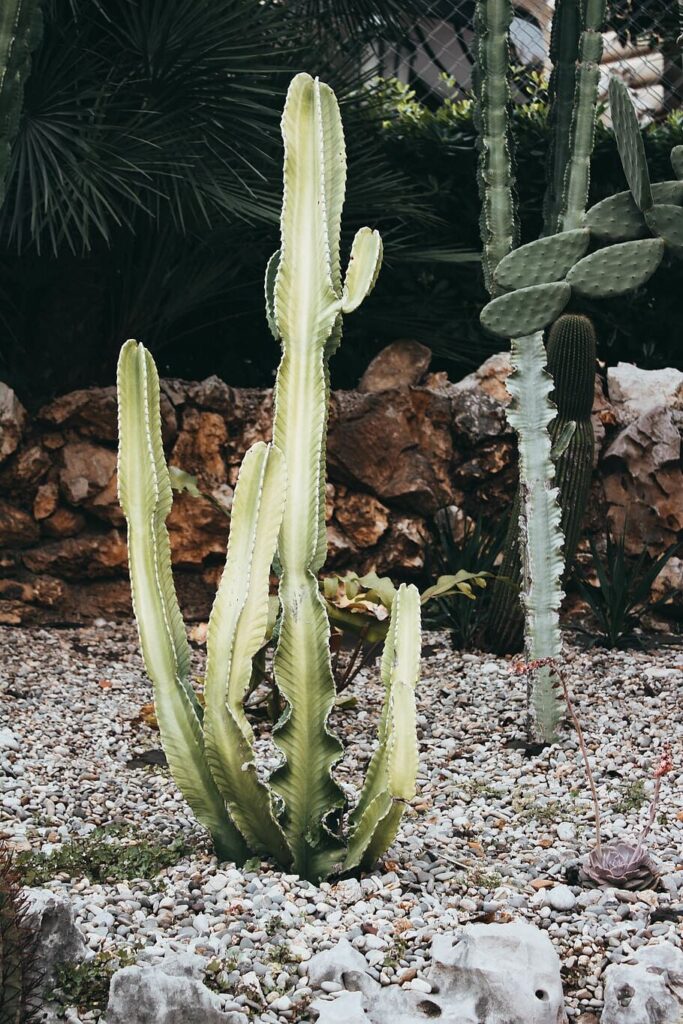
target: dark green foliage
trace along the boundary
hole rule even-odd
[[[73,877],[85,876],[92,882],[116,881],[140,878],[152,878],[165,868],[173,865],[190,853],[191,847],[183,840],[178,838],[165,845],[146,838],[131,841],[126,836],[126,831],[118,827],[97,828],[86,837],[70,840],[48,854],[33,852],[20,854],[17,859],[17,870],[26,886],[44,885],[62,871]]]
[[[0,207],[4,199],[6,178],[8,171],[11,149],[19,127],[25,82],[29,74],[31,62],[31,53],[39,42],[42,28],[42,18],[39,0],[4,0],[0,7]]]
[[[591,563],[598,580],[597,586],[589,582],[585,574],[577,567],[575,579],[579,592],[589,605],[601,634],[595,641],[608,648],[622,647],[638,641],[633,632],[650,602],[650,591],[654,582],[671,557],[677,554],[683,547],[681,542],[670,545],[657,559],[651,559],[645,548],[637,559],[630,559],[625,552],[625,530],[617,541],[607,532],[605,539],[605,553],[602,557],[594,538],[590,538]]]
[[[435,110],[429,110],[402,87],[386,88],[383,107],[386,142],[397,163],[429,188],[434,198],[434,209],[457,230],[457,239],[466,249],[477,247],[479,205],[475,194],[476,156],[472,104],[468,101],[447,101]],[[683,355],[678,341],[677,288],[681,268],[668,258],[645,288],[618,299],[582,300],[577,310],[591,315],[599,340],[598,356],[610,364],[620,360],[636,362],[641,367],[683,366]],[[400,277],[400,288],[385,277],[387,303],[390,289],[400,294],[401,309],[413,320],[417,310],[424,310],[418,330],[412,334],[464,369],[502,348],[500,343],[485,334],[475,320],[488,298],[480,275],[466,266],[441,264],[429,268],[429,292],[406,275]],[[512,114],[523,243],[536,239],[543,230],[541,200],[545,186],[545,159],[550,139],[547,104],[543,83],[535,77],[527,90],[528,103],[514,107]],[[591,169],[590,204],[627,188],[612,133],[598,122]],[[678,112],[644,130],[643,138],[652,181],[663,182],[672,179],[670,155],[672,147],[683,142],[683,116]],[[379,290],[374,299],[377,308],[385,294]],[[446,307],[441,298],[445,292],[450,301]]]
[[[554,443],[571,422],[576,424],[568,445],[556,460],[556,482],[559,492],[564,540],[565,573],[569,570],[574,560],[591,483],[594,443],[591,415],[594,393],[596,353],[596,335],[591,321],[583,315],[564,314],[550,329],[547,341],[548,369],[556,383],[553,397],[559,413],[549,429]],[[521,578],[521,567],[518,536],[519,490],[514,500],[500,576],[511,583],[506,585],[500,580],[494,584],[487,640],[493,649],[500,652],[521,650],[523,638],[523,616],[518,594]]]
[[[21,879],[15,868],[11,854],[5,847],[0,847],[0,1024],[28,1024],[37,1018],[39,1007],[38,989],[41,980],[36,955],[37,936],[26,916],[26,903],[21,894]]]
[[[494,576],[501,570],[496,566],[506,534],[506,519],[490,522],[478,517],[474,523],[467,521],[462,530],[457,529],[451,509],[445,507],[435,515],[433,526],[435,542],[430,552],[431,563],[429,569],[429,577],[453,574],[462,571],[489,573]],[[464,599],[459,593],[436,599],[425,607],[423,613],[426,627],[449,628],[454,648],[468,650],[478,645],[485,624],[490,604],[491,586],[477,593],[476,600]],[[495,581],[503,586],[506,581]]]
[[[85,1011],[97,1010],[102,1014],[107,1006],[112,975],[119,969],[134,965],[136,961],[136,953],[131,950],[119,950],[115,952],[101,952],[91,959],[77,963],[57,964],[53,989],[49,994],[49,999],[61,1008],[76,1007]]]

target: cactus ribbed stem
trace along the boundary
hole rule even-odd
[[[576,0],[557,0],[553,19],[550,44],[550,55],[552,70],[549,83],[550,125],[552,130],[548,158],[548,179],[544,202],[544,235],[555,234],[561,213],[566,170],[568,164],[576,78],[576,69],[581,31],[581,10]]]
[[[589,193],[590,165],[594,140],[601,58],[603,50],[602,28],[605,16],[606,0],[585,0],[585,12],[583,29],[580,40],[576,77],[576,90],[570,138],[569,156],[566,169],[561,209],[558,227],[562,231],[575,229],[582,226]]]
[[[477,130],[477,145],[479,154],[478,177],[479,191],[482,205],[480,223],[483,252],[482,260],[486,289],[493,295],[497,293],[493,277],[496,266],[518,243],[519,228],[514,183],[510,121],[511,98],[509,80],[510,56],[508,34],[513,12],[510,0],[478,0],[475,13],[475,27],[477,35],[476,60],[473,76],[475,99],[474,117]]]
[[[566,449],[557,459],[555,482],[559,490],[566,570],[570,569],[578,544],[583,516],[590,488],[593,461],[594,439],[590,416],[593,402],[596,349],[595,331],[590,320],[584,315],[564,314],[550,329],[547,345],[548,367],[555,384],[554,399],[559,413],[549,428],[553,443],[562,434],[568,422],[575,422],[576,428]],[[518,488],[513,504],[503,560],[498,573],[512,584],[499,580],[494,584],[487,637],[491,649],[503,653],[522,649],[524,620],[519,595],[522,574],[519,543],[520,492]]]

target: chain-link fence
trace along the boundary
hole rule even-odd
[[[601,95],[606,95],[609,76],[619,75],[629,88],[642,121],[649,121],[683,105],[683,66],[677,41],[678,29],[677,6],[673,0],[616,0],[611,5],[602,63]],[[453,93],[452,81],[463,95],[471,88],[474,34],[473,28],[474,0],[427,0],[423,17],[418,20],[404,39],[392,41],[377,39],[367,60],[382,76],[393,77],[416,88],[418,94],[437,100]],[[553,9],[553,0],[515,0],[515,16],[510,30],[513,54],[519,65],[549,71],[549,40]]]

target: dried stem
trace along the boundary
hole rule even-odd
[[[568,711],[576,732],[581,752],[583,757],[586,775],[591,792],[593,802],[596,834],[596,849],[600,850],[602,845],[601,836],[601,818],[597,791],[593,774],[590,764],[582,728],[572,702],[564,674],[556,665],[555,670],[560,681]]]

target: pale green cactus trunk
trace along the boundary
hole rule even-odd
[[[565,276],[588,249],[588,233],[583,229],[595,121],[605,0],[557,0],[551,39],[551,120],[554,131],[549,157],[548,184],[544,205],[545,233],[569,232],[568,241],[532,250],[529,260],[513,261],[517,232],[508,112],[509,90],[508,30],[512,14],[512,0],[478,0],[476,18],[478,64],[475,75],[476,113],[480,152],[479,180],[482,197],[482,236],[485,282],[493,299],[482,315],[482,322],[493,332],[512,338],[509,420],[518,433],[520,455],[519,538],[523,565],[521,597],[525,620],[525,646],[529,660],[557,661],[561,653],[559,615],[563,566],[561,521],[548,428],[557,413],[549,398],[553,383],[545,369],[547,362],[541,330],[561,315],[572,293],[572,283]],[[544,743],[553,740],[561,708],[551,670],[547,665],[534,671],[531,692],[533,736]]]
[[[42,29],[42,18],[39,0],[3,0],[0,4],[0,206],[4,201],[7,173],[12,142],[18,129],[23,100],[24,84],[30,71],[30,55],[40,40]]]
[[[415,587],[401,586],[393,601],[382,674],[387,693],[379,743],[357,811],[343,834],[344,793],[330,774],[343,749],[326,725],[335,697],[329,650],[329,622],[316,575],[325,559],[325,445],[329,396],[328,359],[340,341],[342,314],[355,310],[375,284],[383,252],[379,234],[365,227],[356,234],[343,283],[339,261],[339,238],[346,169],[341,121],[333,91],[306,75],[297,75],[290,87],[282,123],[285,146],[284,192],[280,247],[266,270],[266,315],[272,331],[282,342],[283,353],[277,377],[274,443],[252,445],[242,464],[234,497],[226,563],[209,621],[204,711],[199,705],[189,678],[189,649],[172,580],[169,538],[164,524],[171,508],[171,485],[162,449],[158,379],[151,355],[133,341],[123,347],[119,363],[119,497],[127,519],[132,590],[145,663],[153,684],[161,737],[173,777],[199,821],[210,830],[219,856],[242,862],[251,854],[270,855],[282,866],[315,881],[339,871],[371,866],[395,835],[403,809],[414,794],[417,769],[414,692],[419,670],[420,638],[419,596]],[[262,656],[268,631],[270,571],[278,545],[281,613],[273,672],[287,706],[274,737],[285,758],[267,783],[259,779],[244,701],[255,660]]]

